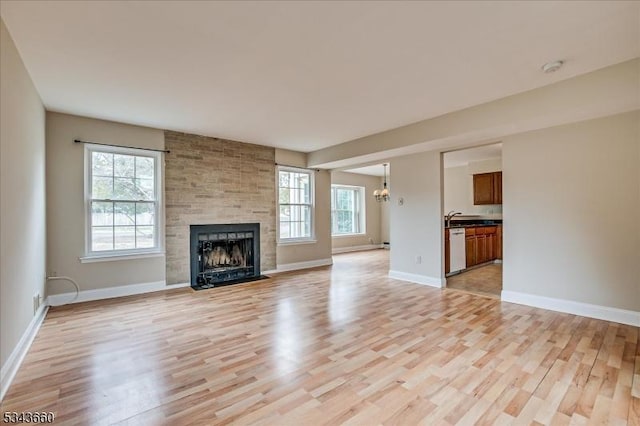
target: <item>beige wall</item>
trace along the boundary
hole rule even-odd
[[[376,201],[373,195],[373,191],[381,187],[380,178],[375,176],[337,171],[331,172],[331,183],[345,185],[364,187],[365,209],[365,219],[366,231],[363,235],[351,236],[344,236],[332,237],[332,247],[335,249],[369,245],[374,244],[378,245],[382,243],[381,236],[381,203]]]
[[[274,148],[190,134],[166,131],[165,136],[166,148],[171,151],[165,158],[166,240],[166,258],[167,280],[169,284],[190,283],[190,225],[205,224],[260,223],[260,249],[261,271],[274,269],[276,265],[276,201]]]
[[[315,213],[314,218],[315,238],[314,242],[299,244],[278,244],[276,258],[278,267],[294,263],[327,260],[331,259],[330,205],[330,196],[331,174],[326,170],[315,171]],[[275,162],[282,165],[298,167],[306,167],[307,155],[304,153],[280,149],[275,149]]]
[[[630,310],[640,311],[640,176],[640,112],[629,113],[517,135],[504,139],[503,148],[504,251],[504,290]]]
[[[404,274],[410,274],[419,280],[428,281],[433,284],[440,284],[443,274],[443,249],[441,183],[441,155],[437,151],[418,154],[390,159],[393,172],[393,185],[391,193],[390,208],[391,249],[390,258],[390,274],[397,272]],[[403,198],[403,205],[399,205],[399,198]],[[419,255],[422,261],[416,260]]]
[[[165,257],[130,260],[124,260],[81,264],[77,258],[84,256],[85,246],[84,167],[84,145],[73,143],[74,139],[144,148],[164,149],[164,132],[159,130],[64,114],[48,112],[46,128],[47,168],[47,218],[48,240],[47,248],[48,266],[50,274],[69,276],[77,281],[81,290],[87,290],[135,284],[165,281]],[[52,282],[49,287],[52,294],[74,291],[66,282]]]
[[[473,205],[473,175],[475,174],[498,171],[502,171],[502,164],[501,159],[488,159],[490,160],[475,161],[463,166],[444,168],[444,213],[448,212],[452,210],[461,212],[466,215],[477,215],[498,214],[502,214],[502,205]]]
[[[46,255],[45,182],[45,109],[4,23],[0,21],[0,195],[0,361],[4,377],[7,360],[32,321],[34,314],[33,296],[37,293],[45,297]]]

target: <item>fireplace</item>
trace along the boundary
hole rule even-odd
[[[256,280],[262,278],[260,274],[260,223],[247,223],[243,224],[190,225],[191,287],[197,290]]]

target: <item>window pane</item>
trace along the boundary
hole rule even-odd
[[[290,222],[281,222],[280,227],[280,238],[290,238]]]
[[[113,154],[101,152],[92,152],[92,157],[91,161],[92,167],[92,174],[95,176],[113,176]]]
[[[342,190],[338,190],[339,199],[338,200],[338,209],[343,210],[348,210],[352,209],[353,194],[353,190],[348,190],[340,189]]]
[[[156,157],[121,154],[107,152],[91,151],[91,199],[121,200],[114,202],[91,201],[91,251],[123,250],[155,247],[156,227],[155,213],[157,208],[156,202]],[[150,202],[135,202],[135,200],[145,200]]]
[[[145,179],[136,179],[135,182],[136,186],[135,191],[136,189],[136,195],[135,199],[142,200],[155,200],[155,196],[154,179],[149,179],[143,178]]]
[[[282,204],[289,204],[290,202],[291,197],[290,196],[289,190],[287,189],[280,188],[279,191],[279,203]]]
[[[118,202],[114,204],[114,216],[115,214],[114,222],[116,226],[123,226],[134,225],[135,223],[136,206],[135,203],[126,203]]]
[[[139,195],[135,183],[135,179],[131,178],[120,178],[116,177],[114,180],[113,200],[134,200],[139,199]]]
[[[135,177],[135,172],[134,174],[135,166],[135,156],[115,154],[114,157],[114,175],[117,177]]]
[[[311,237],[311,207],[307,206],[301,206],[302,213],[301,236],[304,237]]]
[[[135,157],[136,172],[135,175],[136,178],[148,178],[153,180],[154,176],[154,159],[149,157]]]
[[[298,194],[299,192],[298,198],[299,196],[300,203],[309,204],[311,200],[310,201],[310,197],[309,188],[307,187],[305,188],[300,188]]]
[[[308,188],[309,186],[309,174],[307,173],[299,173],[297,177],[298,177],[298,183],[297,187],[302,188]]]
[[[289,187],[289,183],[290,173],[285,171],[280,171],[279,174],[279,186],[283,188],[285,188]]]
[[[91,226],[113,226],[113,203],[109,202],[92,202],[91,207],[92,207],[92,211]]]
[[[116,250],[129,249],[135,248],[135,227],[131,226],[115,226],[114,229],[114,246]]]
[[[294,188],[289,189],[283,190],[289,192],[289,195],[290,203],[296,204],[300,202],[300,199],[298,190]]]
[[[312,199],[311,176],[309,172],[279,171],[278,180],[278,199],[280,204],[279,209],[279,238],[283,239],[288,238],[307,238],[311,236],[311,207],[304,204],[310,204]]]
[[[91,247],[92,251],[98,251],[113,250],[113,227],[92,227],[91,240]]]
[[[137,225],[153,225],[154,221],[155,211],[154,204],[150,203],[136,203],[136,217],[135,221]]]
[[[338,185],[332,185],[332,200],[331,223],[332,233],[336,235],[341,234],[353,234],[365,232],[363,220],[364,220],[363,203],[364,187],[342,187]]]
[[[113,195],[113,178],[109,177],[92,177],[92,198],[97,199],[112,199]]]
[[[344,233],[346,232],[345,219],[344,211],[338,211],[338,232],[340,233]]]
[[[331,230],[332,234],[335,234],[337,229],[336,226],[336,211],[332,209],[331,214]]]
[[[154,247],[154,226],[136,226],[136,244],[137,248],[149,248]]]
[[[290,219],[290,215],[291,209],[290,211],[290,206],[280,206],[280,220],[283,221],[289,221]]]
[[[290,238],[299,238],[299,223],[297,222],[290,222],[289,225],[290,234]]]
[[[311,208],[308,206],[302,206],[302,214],[303,218],[302,229],[302,236],[305,237],[311,237]]]

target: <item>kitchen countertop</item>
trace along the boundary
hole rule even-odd
[[[463,228],[480,227],[484,227],[497,226],[502,225],[502,221],[482,221],[485,223],[460,223],[452,222],[451,226],[450,227],[445,225],[445,229],[456,228]],[[493,222],[491,223],[486,223],[488,222]]]

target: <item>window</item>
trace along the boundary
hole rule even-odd
[[[332,236],[360,234],[365,233],[364,212],[365,207],[364,200],[364,188],[362,187],[339,185],[332,185],[331,190],[331,208]]]
[[[87,176],[86,183],[87,236],[86,251],[88,257],[106,255],[149,253],[159,251],[159,225],[158,221],[160,208],[160,154],[147,151],[127,148],[115,148],[91,145],[85,147]]]
[[[311,240],[313,237],[313,191],[314,185],[313,174],[307,170],[280,167],[278,171],[279,224],[278,238],[282,242],[288,242]]]

